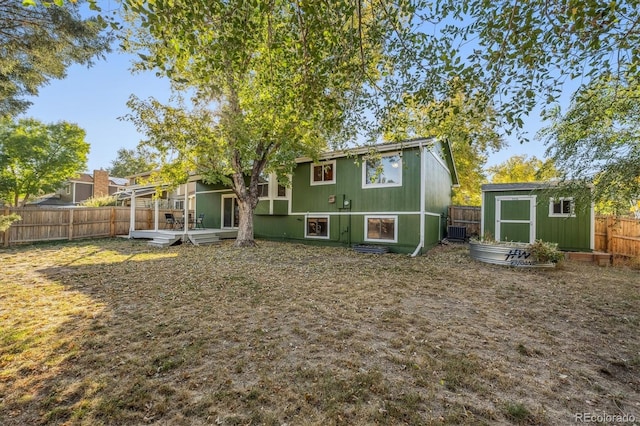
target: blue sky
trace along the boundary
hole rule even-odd
[[[24,115],[48,123],[62,121],[76,123],[87,132],[86,139],[91,145],[87,170],[90,171],[110,166],[120,148],[134,149],[143,136],[138,133],[132,123],[117,119],[129,113],[126,103],[131,93],[143,99],[153,96],[162,101],[167,101],[170,95],[169,81],[157,78],[153,72],[132,74],[130,70],[133,56],[115,52],[108,55],[106,60],[97,60],[92,68],[75,65],[68,70],[68,76],[63,80],[54,80],[47,86],[41,88],[39,96],[32,99],[33,105]],[[521,144],[514,138],[508,139],[509,147],[497,153],[490,155],[488,166],[500,163],[513,155],[526,154],[540,158],[544,156],[545,147],[539,142],[532,142]],[[532,115],[526,122],[526,128],[529,132],[530,140],[541,126],[538,116]]]

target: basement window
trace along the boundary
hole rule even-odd
[[[365,216],[365,241],[374,242],[388,242],[397,243],[397,216]]]
[[[560,198],[551,198],[549,204],[549,217],[575,217],[575,204],[573,198],[569,197],[568,198],[562,197]]]
[[[322,216],[320,217],[307,217],[306,221],[305,238],[318,238],[329,239],[329,216]]]

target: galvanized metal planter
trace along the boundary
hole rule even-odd
[[[487,263],[509,266],[520,267],[554,268],[557,264],[548,262],[543,263],[538,261],[533,258],[532,254],[528,249],[528,244],[522,243],[485,243],[474,241],[470,241],[470,256],[474,259]]]

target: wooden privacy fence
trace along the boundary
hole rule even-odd
[[[448,225],[451,226],[465,227],[467,236],[480,235],[481,219],[481,208],[476,206],[449,206],[448,211]]]
[[[7,232],[0,233],[2,246],[43,241],[64,240],[70,240],[84,238],[111,237],[118,235],[129,235],[131,207],[82,207],[80,208],[6,208],[1,210],[5,216],[12,213],[18,214],[23,219],[13,223]],[[143,209],[137,208],[135,212],[135,229],[140,230],[154,229],[155,222],[154,209]],[[159,228],[163,228],[165,224],[164,213],[171,212],[181,214],[176,210],[160,209],[159,214]]]
[[[611,216],[597,216],[595,220],[595,250],[609,253],[617,256],[640,257],[640,219]]]

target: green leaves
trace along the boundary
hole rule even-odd
[[[625,78],[604,75],[574,95],[570,108],[563,115],[558,108],[550,114],[553,123],[541,132],[541,136],[546,138],[550,153],[570,180],[587,181],[595,184],[594,198],[601,212],[610,213],[627,213],[630,206],[640,198],[640,143],[640,107],[637,101],[640,94],[640,81],[636,75]]]
[[[51,80],[65,77],[67,67],[75,63],[88,65],[96,57],[109,50],[110,38],[101,34],[104,24],[104,20],[97,18],[86,19],[80,16],[78,6],[68,1],[56,0],[52,2],[32,0],[25,0],[21,3],[12,1],[0,2],[0,44],[2,48],[0,59],[0,117],[18,114],[26,110],[30,104],[28,97],[37,95],[39,88]]]
[[[16,122],[3,120],[0,126],[0,196],[5,202],[14,205],[28,201],[31,196],[55,191],[66,180],[85,169],[90,146],[85,140],[85,131],[76,125],[65,122],[45,124],[33,119],[22,119]]]

